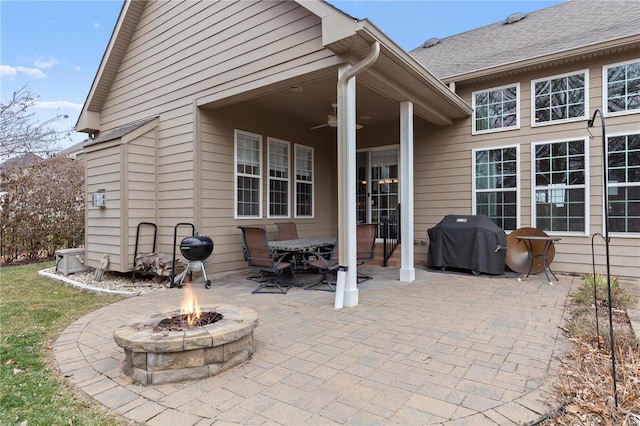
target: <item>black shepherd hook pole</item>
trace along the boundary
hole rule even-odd
[[[612,368],[613,390],[614,401],[617,409],[618,406],[616,375],[616,368],[614,348],[614,337],[612,315],[610,267],[609,244],[610,239],[608,234],[609,222],[609,210],[608,187],[607,183],[608,179],[608,167],[607,146],[605,120],[603,115],[600,109],[596,109],[592,117],[587,124],[587,130],[594,126],[596,115],[600,115],[602,131],[602,155],[603,170],[604,214],[603,218],[606,261],[607,288],[608,292],[609,327],[610,333],[610,345]],[[594,288],[596,284],[596,278],[594,273]]]
[[[597,233],[592,236],[591,244],[592,256],[592,267],[593,289],[595,313],[596,333],[598,349],[602,349],[600,342],[599,325],[598,309],[597,296],[596,274],[595,259],[595,254],[594,243],[596,236],[600,236],[604,239],[604,235]]]

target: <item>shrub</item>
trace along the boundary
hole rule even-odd
[[[589,306],[594,304],[594,293],[598,304],[608,306],[608,295],[607,280],[606,276],[599,274],[594,275],[590,274],[584,277],[583,284],[577,292],[572,295],[577,304]],[[630,296],[627,291],[620,287],[618,277],[611,277],[610,281],[611,291],[611,306],[620,309],[626,309],[630,300]]]
[[[84,165],[82,161],[63,157],[53,157],[43,161],[31,164],[22,169],[2,176],[0,203],[0,236],[2,260],[6,263],[24,259],[29,260],[53,256],[56,250],[63,248],[76,247],[84,243]]]

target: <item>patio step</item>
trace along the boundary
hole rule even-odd
[[[375,252],[375,259],[367,263],[372,265],[383,266],[384,257],[383,250],[383,242],[377,242]],[[395,267],[397,268],[401,266],[401,245],[398,245],[391,258],[389,259],[388,264],[389,267]]]

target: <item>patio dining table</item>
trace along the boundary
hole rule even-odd
[[[315,237],[308,237],[288,240],[270,241],[268,243],[269,247],[278,251],[295,252],[303,252],[315,248],[333,245],[336,243],[336,236],[317,236]]]

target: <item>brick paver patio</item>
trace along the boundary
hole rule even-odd
[[[175,288],[130,298],[89,313],[69,326],[55,343],[54,352],[61,371],[75,385],[108,408],[133,421],[150,425],[276,424],[364,424],[521,425],[540,419],[548,409],[548,389],[557,372],[557,356],[567,347],[559,328],[564,322],[566,296],[581,283],[580,277],[560,276],[560,281],[552,286],[540,275],[522,279],[441,273],[417,269],[415,283],[399,283],[397,268],[364,267],[376,278],[360,285],[359,307],[334,310],[334,293],[293,288],[286,294],[250,294],[256,284],[239,274],[215,279],[209,291],[200,283],[193,284],[200,304],[209,307],[219,303],[247,306],[258,312],[259,325],[254,332],[255,355],[247,363],[208,379],[144,387],[134,383],[120,371],[125,352],[114,343],[113,330],[157,314],[178,310],[183,290]]]

